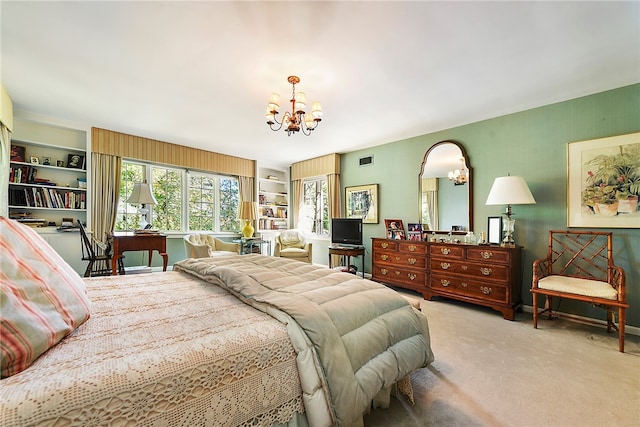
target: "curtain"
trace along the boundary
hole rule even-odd
[[[438,178],[422,178],[422,213],[424,219],[425,215],[428,219],[428,224],[432,230],[439,230],[438,205]]]
[[[114,229],[117,212],[119,193],[121,182],[121,177],[122,157],[97,153],[92,153],[91,188],[92,192],[91,213],[92,239],[96,245],[104,252],[108,246],[107,242]]]
[[[245,201],[254,201],[254,193],[255,195],[254,186],[254,178],[242,176],[239,176],[238,179],[239,184],[239,188],[240,202]]]
[[[293,228],[297,228],[298,224],[298,219],[300,215],[300,210],[302,207],[303,200],[302,191],[302,180],[292,180],[291,183],[290,207],[291,225]]]
[[[336,218],[341,216],[341,199],[340,174],[328,174],[327,179],[329,210],[329,214],[330,218]],[[332,255],[331,265],[338,265],[340,259],[340,255]]]
[[[3,171],[0,175],[0,216],[8,216],[8,186],[10,163],[10,155],[11,133],[8,127],[1,123],[0,124],[0,170]]]

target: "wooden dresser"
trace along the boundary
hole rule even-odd
[[[490,307],[501,312],[505,319],[514,321],[516,308],[521,305],[521,279],[522,247],[506,248],[495,246],[483,246],[430,242],[403,241],[373,238],[372,265],[372,279],[390,285],[411,289],[423,294],[425,299],[431,300],[433,296],[442,296]]]

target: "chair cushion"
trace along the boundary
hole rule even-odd
[[[538,280],[538,287],[542,289],[550,290],[611,300],[618,300],[618,291],[606,282],[602,281],[579,278],[556,275],[551,275]]]
[[[86,294],[84,281],[55,251],[35,230],[5,217],[0,217],[0,337],[0,377],[4,378],[18,373],[30,366],[38,357],[87,320],[90,315],[90,302]]]
[[[304,257],[304,258],[308,257],[308,252],[305,250],[301,248],[291,247],[285,249],[281,249],[280,254],[281,257]]]

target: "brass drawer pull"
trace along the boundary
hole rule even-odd
[[[417,261],[417,259],[413,258],[408,258],[408,260],[407,260],[410,265],[414,265]]]
[[[450,249],[448,248],[443,248],[445,247],[441,248],[441,250],[440,250],[442,254],[447,255],[450,253]]]
[[[491,274],[492,270],[493,269],[484,267],[480,269],[480,270],[483,275],[488,276]]]
[[[381,274],[383,275],[387,275],[388,271],[388,270],[383,268],[382,270],[381,268]]]
[[[443,262],[440,264],[442,269],[447,270],[449,267],[450,269],[451,264],[446,262]]]
[[[381,254],[381,259],[384,261],[388,260],[389,256],[388,258],[388,255],[384,254],[382,256]]]
[[[480,288],[481,292],[485,295],[490,295],[492,291],[492,288],[484,286],[481,286]]]
[[[413,281],[418,276],[415,274],[410,273],[406,276],[410,277],[408,278]]]
[[[381,243],[381,247],[385,249],[388,248],[389,245],[387,244],[389,243],[383,242]]]
[[[480,253],[482,258],[486,259],[490,259],[492,256],[493,255],[492,252],[488,251],[481,251]]]
[[[441,279],[441,285],[444,287],[448,287],[450,285],[450,281],[449,281],[445,279]]]
[[[411,245],[407,248],[410,249],[408,250],[412,252],[416,250],[416,246],[415,245]]]

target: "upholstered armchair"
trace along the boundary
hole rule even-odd
[[[275,246],[274,255],[277,257],[283,257],[310,263],[312,262],[312,243],[307,240],[304,235],[297,230],[294,229],[281,232],[275,239]]]
[[[189,235],[185,235],[183,239],[185,247],[186,254],[188,258],[204,258],[209,257],[221,252],[231,252],[240,253],[240,243],[225,242],[208,234],[191,234]]]

